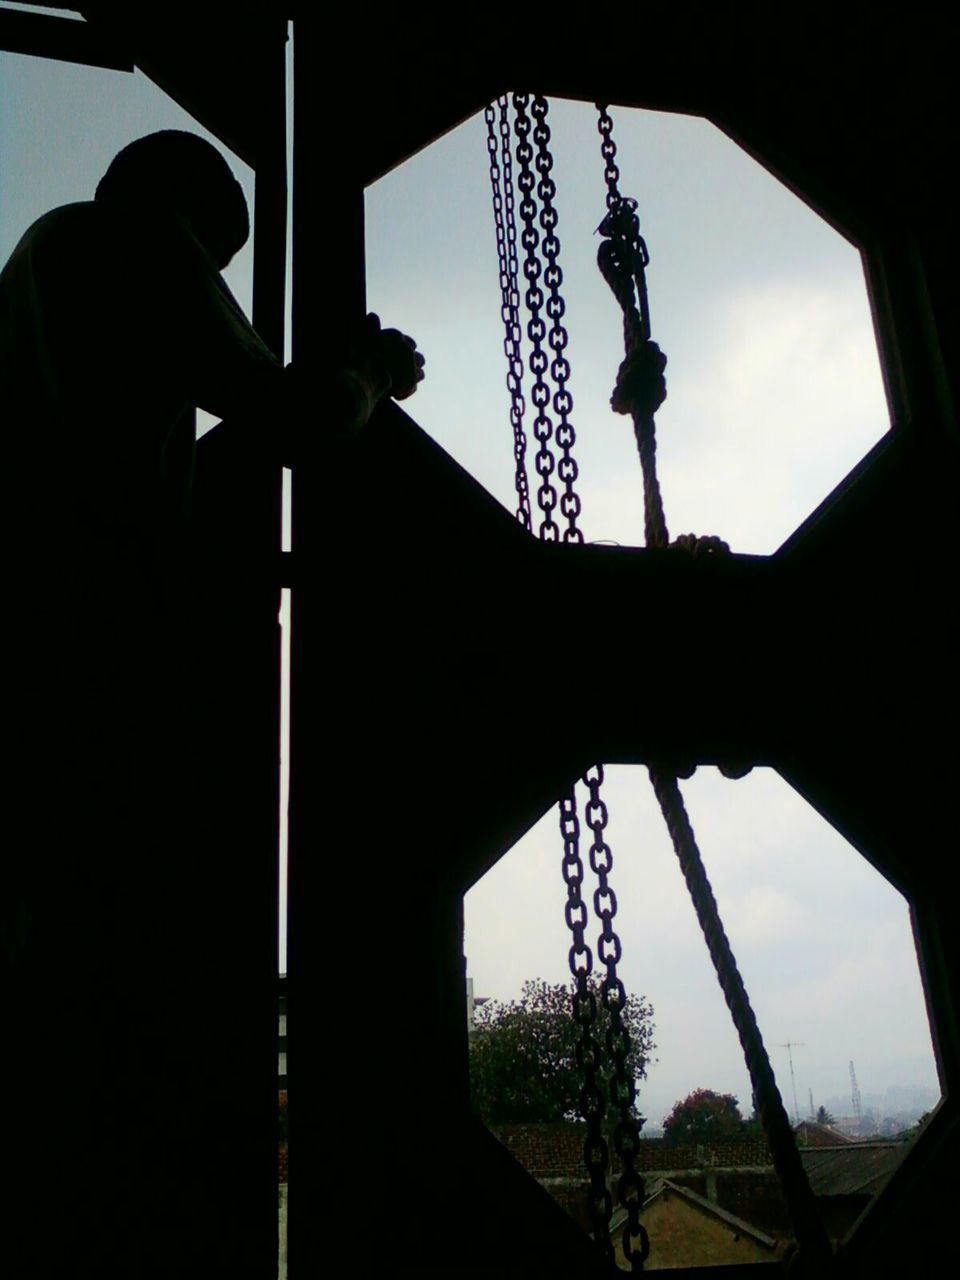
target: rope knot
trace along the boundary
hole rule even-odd
[[[691,556],[695,561],[730,554],[729,544],[717,536],[713,535],[696,535],[692,533],[678,536],[670,545],[672,549],[682,550]]]
[[[666,398],[667,392],[664,373],[668,359],[655,341],[642,340],[628,352],[618,369],[616,384],[610,401],[613,412],[651,420]]]
[[[639,226],[639,218],[637,214],[638,202],[635,198],[615,196],[610,204],[608,212],[597,229],[599,234],[609,239],[618,239],[634,243],[642,242]]]

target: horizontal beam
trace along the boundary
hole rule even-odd
[[[41,57],[132,73],[134,69],[133,59],[101,30],[82,21],[4,9],[0,8],[0,49],[29,56]]]

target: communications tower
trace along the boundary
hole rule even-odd
[[[856,1076],[853,1059],[849,1061],[849,1069],[851,1085],[851,1092],[854,1115],[858,1132],[862,1125],[862,1102]]]

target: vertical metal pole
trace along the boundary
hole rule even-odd
[[[254,229],[253,326],[279,359],[283,360],[285,316],[287,194],[286,151],[286,19],[272,23],[270,33],[271,45],[265,57],[261,78],[263,101],[256,168]]]
[[[284,356],[288,195],[287,184],[287,69],[286,48],[288,25],[286,18],[270,18],[260,80],[261,116],[255,171],[253,325],[280,361]],[[259,964],[269,965],[262,988],[257,991],[257,1021],[265,1042],[264,1066],[269,1055],[269,1110],[265,1118],[271,1126],[270,1138],[274,1155],[269,1174],[264,1169],[264,1184],[269,1176],[270,1192],[263,1209],[269,1216],[270,1252],[275,1260],[279,1251],[279,1223],[277,1209],[278,1130],[277,1115],[279,1083],[277,1076],[277,975],[279,874],[280,725],[281,635],[279,623],[280,584],[277,580],[264,595],[262,625],[265,630],[264,658],[269,666],[263,671],[264,729],[270,726],[269,747],[264,744],[268,794],[263,797],[273,819],[269,828],[270,847],[263,852],[269,860],[270,893],[262,907],[270,919],[261,921],[266,946]],[[266,550],[279,551],[281,535],[282,480],[279,466],[264,474],[260,533]],[[267,563],[279,563],[279,556],[270,554]]]
[[[323,358],[323,340],[338,342],[344,330],[362,321],[365,310],[364,194],[355,139],[344,134],[343,105],[327,93],[338,77],[327,77],[323,59],[319,18],[303,15],[296,18],[294,31],[293,292],[292,327],[294,362],[305,367]]]
[[[350,1133],[350,1099],[341,1092],[346,1080],[331,1064],[344,1054],[352,1011],[334,1010],[332,965],[344,964],[337,985],[342,985],[351,969],[339,941],[342,859],[329,860],[327,849],[350,846],[345,814],[330,812],[334,807],[333,784],[325,783],[351,763],[337,757],[338,744],[325,738],[326,700],[333,673],[325,651],[336,609],[331,583],[349,550],[338,546],[336,568],[331,563],[322,522],[327,486],[337,486],[332,460],[306,471],[294,470],[292,492],[292,554],[297,570],[291,601],[291,667],[288,961],[289,1263],[292,1273],[306,1280],[324,1270],[337,1220],[356,1196],[342,1153],[343,1144],[355,1145]],[[294,22],[293,296],[292,300],[293,360],[312,392],[302,407],[306,428],[317,434],[319,456],[324,456],[324,374],[337,366],[349,334],[365,313],[363,189],[352,137],[345,136],[343,107],[330,90],[342,80],[341,68],[329,68],[326,59],[337,56],[318,17],[302,6]],[[350,858],[361,856],[354,843]]]
[[[211,751],[202,776],[204,843],[210,855],[196,873],[212,918],[204,961],[209,980],[218,984],[208,995],[215,1007],[212,1052],[216,1053],[218,1101],[208,1162],[220,1218],[209,1223],[206,1258],[230,1247],[231,1269],[242,1264],[252,1274],[275,1275],[278,1252],[277,900],[278,896],[280,646],[278,558],[281,533],[281,468],[235,444],[228,424],[200,443],[209,575],[201,591],[208,652],[199,656]],[[253,323],[266,342],[282,358],[284,344],[286,239],[286,21],[268,19],[258,29],[258,75],[251,87],[258,126],[252,158],[255,166]],[[274,425],[266,420],[254,424],[265,437]],[[228,1246],[214,1236],[229,1231],[234,1238]]]

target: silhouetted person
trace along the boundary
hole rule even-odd
[[[219,274],[250,233],[243,192],[216,148],[191,134],[167,132],[140,139],[115,157],[91,201],[52,210],[27,230],[0,276],[0,386],[4,417],[3,559],[8,643],[2,921],[6,1080],[0,1143],[13,1196],[3,1201],[0,1271],[13,1277],[262,1274],[262,1260],[244,1259],[242,1242],[227,1240],[202,1259],[192,1252],[198,1225],[229,1211],[202,1178],[204,1144],[232,1142],[229,1102],[204,1113],[205,1054],[218,1052],[217,990],[191,991],[191,980],[217,985],[218,958],[209,877],[196,896],[191,885],[198,859],[224,857],[190,830],[191,788],[201,788],[181,642],[205,645],[183,617],[170,619],[170,578],[180,564],[194,496],[194,406],[238,420],[237,432],[264,467],[293,462],[360,429],[383,395],[410,395],[423,373],[412,342],[370,317],[339,366],[310,372],[312,414],[296,413],[295,380],[254,331]],[[230,899],[229,868],[223,873],[221,911]],[[209,1018],[190,1009],[191,1002],[208,1004]]]
[[[5,405],[24,414],[31,427],[23,448],[35,467],[45,468],[46,483],[63,479],[62,507],[44,501],[42,526],[77,517],[101,529],[129,523],[151,528],[160,502],[185,485],[193,448],[188,412],[196,405],[226,419],[276,396],[283,376],[280,362],[255,333],[219,274],[249,236],[248,215],[242,191],[219,152],[195,135],[167,131],[138,140],[117,155],[98,186],[95,201],[55,209],[29,228],[0,277],[0,355]],[[379,338],[372,326],[355,344],[353,365],[324,386],[345,426],[358,426],[383,394],[409,395],[419,375],[419,359],[395,330]],[[286,455],[294,445],[281,420],[264,428],[264,447]]]

